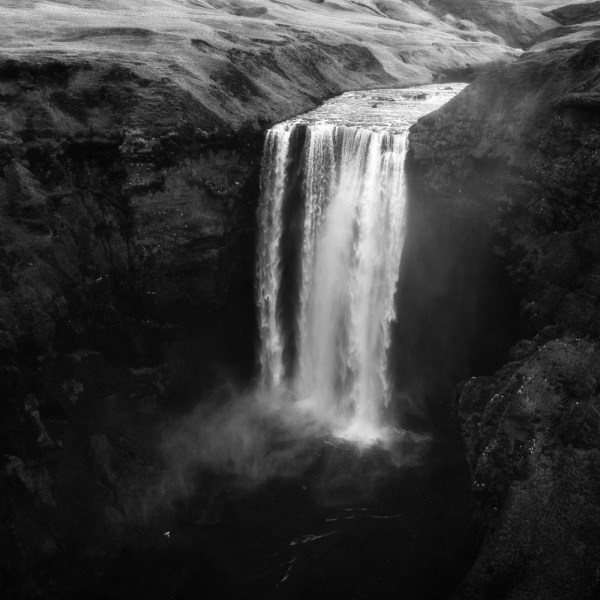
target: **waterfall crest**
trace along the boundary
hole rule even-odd
[[[389,120],[390,111],[383,113],[378,102],[367,107],[353,99],[353,114],[341,121],[338,112],[323,119],[318,113],[274,126],[267,134],[262,165],[257,272],[257,298],[260,328],[260,357],[263,390],[284,395],[331,430],[334,435],[358,441],[380,440],[386,431],[385,413],[392,394],[387,363],[391,324],[395,318],[395,293],[400,267],[405,230],[406,188],[404,166],[408,143],[408,127],[419,117],[433,110],[457,93],[457,89],[437,87],[431,95],[418,88],[404,92],[404,106]]]

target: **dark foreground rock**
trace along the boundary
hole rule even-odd
[[[449,212],[470,231],[475,227],[483,238],[478,259],[483,273],[501,260],[510,277],[512,291],[519,304],[518,341],[511,350],[511,361],[493,375],[470,378],[459,390],[456,407],[471,466],[474,492],[480,497],[488,532],[477,562],[458,591],[456,598],[562,598],[596,598],[600,591],[598,530],[600,510],[599,492],[600,454],[598,449],[600,337],[600,192],[597,174],[600,163],[600,114],[598,107],[600,72],[600,42],[574,38],[556,42],[550,51],[535,47],[515,64],[480,79],[441,110],[423,119],[413,130],[411,146],[412,184],[418,211],[432,216],[427,224],[434,232],[447,226],[443,216]],[[453,242],[442,237],[441,252]],[[454,241],[462,228],[454,225]],[[477,279],[463,284],[477,287]]]
[[[598,501],[600,489],[600,443],[598,433],[600,425],[600,364],[598,343],[572,338],[561,338],[545,344],[522,361],[510,363],[492,377],[479,377],[468,381],[462,390],[457,409],[472,471],[474,489],[484,500],[492,524],[482,551],[457,596],[464,598],[596,598],[600,583],[597,567],[600,550],[600,506]]]

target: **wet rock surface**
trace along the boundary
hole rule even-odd
[[[597,421],[600,307],[598,236],[600,220],[597,172],[600,158],[600,122],[595,102],[598,91],[600,45],[586,37],[576,36],[533,47],[516,64],[480,79],[442,109],[422,120],[413,128],[411,166],[417,213],[429,215],[425,224],[435,230],[445,227],[444,215],[451,211],[456,221],[449,244],[466,229],[480,231],[484,241],[478,246],[481,273],[500,261],[510,277],[510,287],[518,304],[519,324],[509,362],[495,373],[492,363],[458,389],[455,409],[467,448],[475,494],[480,497],[488,533],[477,561],[457,593],[456,598],[596,598],[598,593],[598,474],[600,470]]]

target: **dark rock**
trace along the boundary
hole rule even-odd
[[[473,488],[484,508],[488,532],[478,560],[456,594],[456,598],[562,598],[596,598],[600,583],[597,572],[600,480],[598,369],[600,365],[597,340],[600,336],[599,240],[600,222],[598,178],[589,175],[598,171],[600,150],[600,120],[592,105],[600,79],[597,42],[577,41],[557,42],[551,51],[536,46],[513,66],[482,76],[444,108],[420,121],[412,130],[410,163],[416,204],[433,219],[452,213],[455,230],[478,228],[495,240],[480,256],[481,266],[501,260],[516,298],[520,299],[518,341],[510,353],[514,361],[486,376],[469,379],[461,391],[455,408],[472,470]],[[476,278],[469,285],[480,285]]]
[[[6,456],[3,468],[3,474],[4,478],[17,482],[21,488],[27,495],[29,500],[38,506],[55,507],[56,503],[52,491],[52,480],[48,472],[44,466],[33,463],[27,464],[21,459],[15,456]]]
[[[598,585],[596,567],[600,544],[597,533],[600,529],[600,512],[598,504],[600,453],[598,430],[600,426],[600,355],[597,346],[581,340],[561,339],[545,345],[524,361],[510,364],[491,378],[474,378],[464,386],[457,408],[472,470],[474,491],[485,499],[492,525],[482,552],[458,593],[457,598],[593,598]]]
[[[25,167],[15,161],[14,163],[4,169],[4,174],[7,184],[7,189],[8,211],[22,222],[31,222],[31,220],[40,220],[45,224],[48,219],[47,203],[46,198],[41,189],[39,183]]]
[[[106,436],[107,435],[92,435],[89,442],[90,452],[90,458],[92,466],[96,474],[100,479],[104,483],[110,487],[115,487],[117,477],[113,465],[113,456],[114,452]]]
[[[597,265],[598,207],[594,199],[598,194],[598,182],[587,175],[597,169],[596,138],[600,123],[595,114],[582,107],[563,107],[559,102],[568,92],[589,93],[594,90],[597,63],[580,62],[596,45],[592,44],[564,55],[531,54],[511,68],[483,77],[441,111],[423,120],[413,128],[411,151],[413,169],[426,184],[429,201],[431,205],[451,203],[455,210],[476,215],[504,240],[496,249],[508,259],[508,268],[523,300],[521,307],[521,329],[533,336],[547,326],[558,325],[563,332],[572,328],[598,335],[597,313],[593,305]],[[560,79],[549,75],[561,72]],[[435,130],[435,139],[428,137]]]

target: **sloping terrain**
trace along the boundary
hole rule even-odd
[[[153,0],[149,2],[114,0],[100,3],[35,1],[0,5],[3,15],[0,26],[3,56],[17,60],[38,61],[52,57],[68,63],[87,61],[91,66],[116,63],[154,81],[166,78],[191,94],[211,113],[235,126],[248,122],[256,124],[258,120],[277,120],[306,108],[323,96],[354,88],[427,82],[444,71],[506,59],[514,54],[498,36],[472,23],[438,15],[407,2],[354,2],[344,0],[315,3],[304,0],[297,2],[207,2],[187,0]]]

